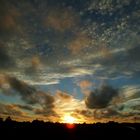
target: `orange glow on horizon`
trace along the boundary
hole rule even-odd
[[[62,117],[62,122],[65,123],[66,123],[66,127],[69,129],[73,129],[75,127],[75,123],[77,123],[77,119],[72,116],[68,114],[66,115],[64,115],[63,119]]]
[[[73,124],[67,123],[66,126],[68,129],[73,129],[75,126],[75,124]]]

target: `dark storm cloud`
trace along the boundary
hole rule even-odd
[[[103,108],[107,107],[112,100],[112,99],[118,95],[118,91],[112,87],[108,85],[105,85],[101,86],[101,88],[94,90],[96,91],[90,92],[89,96],[86,97],[85,102],[86,106],[89,108],[94,109],[99,108]]]

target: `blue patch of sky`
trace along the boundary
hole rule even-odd
[[[0,93],[0,102],[3,103],[14,103],[18,104],[19,102],[19,104],[23,103],[23,100],[22,102],[19,96],[6,96]]]
[[[130,86],[139,85],[140,82],[140,78],[135,76],[133,77],[126,77],[122,76],[122,77],[112,80],[108,80],[108,83],[114,87],[117,88],[122,88],[124,86]]]

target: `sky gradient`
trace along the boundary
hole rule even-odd
[[[0,117],[5,117],[9,116],[19,121],[38,119],[46,121],[59,122],[65,122],[65,118],[69,117],[73,117],[75,123],[87,123],[113,121],[124,122],[122,121],[133,122],[140,122],[140,25],[140,1],[138,0],[87,0],[0,0]]]

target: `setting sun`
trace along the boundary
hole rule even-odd
[[[73,116],[69,115],[65,115],[63,118],[63,123],[66,123],[66,127],[69,129],[71,129],[75,128],[75,123],[77,123],[76,117],[75,119]]]
[[[65,117],[64,115],[63,122],[66,123],[72,124],[76,122],[76,119],[74,117],[67,115]]]

